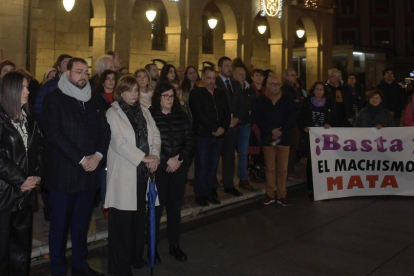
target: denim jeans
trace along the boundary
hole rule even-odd
[[[248,149],[251,130],[251,126],[247,124],[245,125],[241,125],[239,129],[238,142],[238,176],[240,180],[246,181],[247,179],[248,157]]]
[[[196,196],[207,196],[211,194],[212,184],[214,178],[216,174],[217,168],[219,162],[221,149],[223,140],[218,138],[208,137],[196,137],[195,167],[195,180],[194,191]]]

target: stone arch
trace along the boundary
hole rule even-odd
[[[105,0],[91,0],[94,14],[94,18],[105,18],[107,17],[107,13],[106,9]]]
[[[168,1],[164,0],[162,1],[166,9],[168,18],[168,27],[180,27],[184,25],[181,18],[183,18],[182,17],[178,8],[178,2]]]
[[[303,23],[304,26],[307,39],[307,43],[318,43],[319,41],[319,37],[315,22],[311,17],[302,13],[297,16],[293,22],[295,22],[300,19]],[[289,35],[295,35],[293,34],[297,31],[293,28],[291,28],[292,34]]]

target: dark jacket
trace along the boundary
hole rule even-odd
[[[367,107],[361,110],[357,118],[355,123],[355,127],[374,127],[378,124],[380,124],[384,127],[395,127],[395,123],[393,118],[389,110],[385,108],[383,108],[373,119],[371,116],[368,112],[368,111]]]
[[[358,112],[363,108],[365,107],[366,103],[366,98],[364,86],[360,85],[359,83],[355,83],[354,87],[352,87],[347,84],[343,85],[347,87],[348,87],[349,90],[351,94],[352,104],[356,106],[358,111]]]
[[[295,88],[286,82],[281,86],[281,88],[282,92],[287,96],[289,97],[291,106],[294,112],[294,122],[293,120],[294,126],[297,126],[298,116],[298,114],[302,105],[302,103],[304,99],[304,97],[300,88],[295,89]],[[294,101],[299,99],[299,102]]]
[[[220,126],[225,130],[229,127],[231,117],[226,95],[220,90],[216,88],[214,90],[213,95],[204,87],[200,85],[200,87],[195,88],[191,91],[189,101],[190,108],[193,118],[193,129],[195,136],[208,137],[216,137],[211,134],[217,131]]]
[[[4,113],[0,111],[0,201],[0,212],[10,212],[23,209],[24,207],[37,204],[36,195],[36,188],[22,193],[20,188],[29,176],[36,176],[43,177],[43,168],[44,152],[39,129],[33,117],[27,116],[28,124],[27,128],[28,136],[28,144],[27,155],[22,137]]]
[[[350,91],[348,86],[344,86],[341,83],[339,87],[335,87],[329,83],[327,83],[328,88],[330,89],[331,93],[330,97],[327,100],[332,102],[333,107],[337,114],[336,115],[337,120],[336,121],[336,125],[333,126],[337,126],[342,127],[348,126],[352,126],[351,125],[348,121],[349,118],[350,120],[353,116],[353,105],[351,95],[351,91]],[[336,90],[340,90],[342,95],[344,106],[344,117],[341,118],[341,117],[339,113],[339,108],[336,107],[337,103],[336,102]]]
[[[216,84],[219,89],[224,92],[227,98],[227,101],[229,105],[230,112],[234,118],[239,118],[240,120],[241,111],[242,113],[243,100],[241,91],[241,87],[240,83],[233,80],[231,80],[231,84],[233,92],[233,95],[231,95],[227,88],[226,84],[223,81],[220,76],[216,76]]]
[[[48,181],[45,185],[47,189],[52,192],[70,193],[100,188],[101,173],[100,166],[92,172],[86,172],[79,163],[83,157],[95,154],[97,152],[101,153],[105,158],[108,149],[110,138],[110,128],[106,120],[105,113],[100,107],[100,96],[93,92],[90,101],[85,102],[85,109],[81,107],[78,101],[74,98],[62,93],[63,92],[59,88],[46,95],[43,101],[41,115],[41,119],[44,123],[43,130],[47,141],[46,145],[47,177]]]
[[[281,139],[280,143],[277,145],[282,145],[289,146],[291,142],[291,129],[293,125],[293,120],[294,118],[292,109],[290,106],[289,98],[283,94],[282,95],[278,102],[274,106],[271,100],[267,95],[267,91],[265,96],[263,95],[257,98],[254,112],[256,123],[260,130],[260,138],[262,146],[270,146],[270,144],[266,142],[267,138],[272,135],[273,129],[280,127],[282,132]]]
[[[159,169],[165,170],[167,167],[167,162],[171,157],[175,157],[177,154],[184,160],[182,164],[188,168],[191,164],[195,149],[195,141],[193,131],[190,123],[188,117],[183,110],[173,108],[169,114],[163,114],[159,108],[151,107],[150,110],[152,116],[159,130],[161,138],[161,148]]]
[[[299,147],[299,152],[302,157],[310,157],[310,146],[309,133],[307,133],[303,130],[307,127],[315,127],[316,123],[313,117],[313,111],[312,106],[311,97],[304,99],[301,109],[300,108],[299,117],[298,124],[301,135]],[[333,105],[331,101],[327,100],[324,109],[324,119],[322,127],[326,124],[332,126],[336,125],[336,116],[335,105]]]
[[[241,90],[241,96],[243,100],[243,103],[239,119],[240,121],[240,125],[244,125],[248,124],[253,125],[254,121],[254,113],[253,115],[254,106],[256,98],[255,92],[253,88],[250,86],[248,88],[246,83],[246,88]]]
[[[41,122],[40,111],[41,113],[41,108],[44,96],[49,92],[57,88],[58,87],[58,83],[60,79],[60,74],[56,73],[55,77],[46,82],[40,89],[36,97],[34,106],[35,110],[36,120],[40,127],[42,127]]]
[[[386,108],[390,111],[394,112],[394,119],[398,119],[402,117],[401,116],[402,111],[405,107],[406,102],[405,95],[403,89],[398,83],[394,81],[390,84],[389,84],[383,80],[382,80],[380,84],[376,87],[384,93],[384,100],[385,108]]]

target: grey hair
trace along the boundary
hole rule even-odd
[[[342,82],[342,72],[336,68],[332,68],[334,69],[329,69],[328,72],[329,76],[331,74],[338,78],[339,82]]]
[[[110,55],[104,55],[100,57],[99,58],[96,63],[96,70],[99,77],[103,71],[106,70],[107,62],[108,59],[111,59],[113,62],[113,57]]]

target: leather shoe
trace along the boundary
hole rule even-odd
[[[240,188],[243,188],[250,191],[254,191],[255,190],[253,186],[251,186],[249,182],[246,180],[240,180],[239,185]]]
[[[161,259],[158,252],[157,248],[155,248],[154,259],[154,264],[157,265],[155,264],[159,264],[161,263]],[[147,252],[148,254],[148,260],[149,258],[149,251]]]
[[[222,203],[212,194],[204,198],[207,200],[207,201],[211,203],[217,205]]]
[[[234,187],[230,188],[225,188],[224,191],[226,193],[231,194],[235,196],[240,196],[244,195],[240,192]]]
[[[217,189],[212,189],[211,193],[212,193],[213,196],[217,199],[218,199],[218,196]]]
[[[204,196],[196,196],[195,199],[196,203],[200,206],[204,207],[205,206],[209,206],[209,205],[206,200],[206,197]]]
[[[79,270],[73,267],[72,268],[72,275],[77,276],[93,276],[97,275],[104,276],[106,275],[102,273],[94,270],[89,267],[88,268],[83,270]]]
[[[174,244],[176,245],[170,245],[169,250],[169,254],[175,257],[176,259],[177,260],[182,262],[187,261],[187,257],[186,255],[181,249],[178,244]]]

